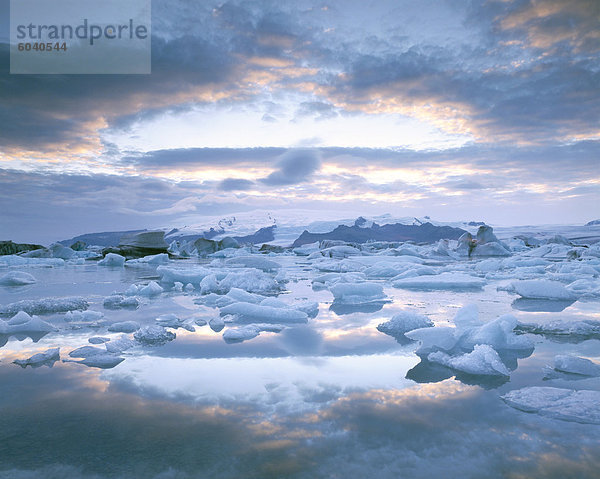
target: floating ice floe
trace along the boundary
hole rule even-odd
[[[251,303],[239,302],[220,308],[221,315],[232,315],[235,322],[256,323],[306,323],[308,320],[308,316],[305,312],[294,309],[290,307],[286,308],[259,305]]]
[[[228,328],[223,334],[223,339],[229,343],[236,343],[255,338],[262,332],[279,332],[283,330],[285,326],[279,325],[257,324],[251,324],[234,328]]]
[[[170,314],[164,314],[155,319],[157,324],[163,327],[167,327],[176,329],[181,328],[185,329],[191,332],[195,331],[194,327],[186,323],[186,321],[178,317],[174,314],[168,313]]]
[[[122,295],[118,294],[116,295],[112,295],[104,299],[103,304],[104,308],[109,309],[136,309],[140,304],[138,299],[134,297],[125,297]]]
[[[274,261],[258,256],[239,256],[225,260],[225,265],[230,266],[238,266],[248,268],[252,268],[259,269],[263,271],[273,271],[282,268],[280,264]]]
[[[174,284],[176,281],[186,285],[189,284],[199,284],[202,279],[207,276],[214,273],[214,271],[206,268],[200,267],[185,269],[178,269],[173,267],[163,266],[158,266],[157,272],[161,277],[161,283]]]
[[[568,290],[565,286],[558,282],[540,279],[542,280],[525,280],[513,282],[510,287],[523,298],[532,299],[568,300],[572,300],[577,299],[577,295],[573,292]]]
[[[576,390],[548,387],[526,387],[506,393],[502,398],[509,406],[522,411],[560,420],[588,424],[600,424],[600,391]]]
[[[404,334],[406,337],[416,341],[420,341],[420,345],[415,352],[420,355],[426,355],[432,352],[441,351],[450,351],[455,348],[457,341],[455,328],[447,327],[429,327],[412,330]]]
[[[355,272],[359,272],[365,270],[366,266],[362,263],[358,261],[346,259],[340,260],[323,259],[313,262],[314,267],[323,272],[335,272],[340,273]]]
[[[242,272],[232,272],[227,274],[219,283],[219,287],[221,291],[226,292],[233,288],[241,289],[251,293],[270,293],[280,291],[282,288],[280,283],[273,277],[261,271],[254,269],[249,269]]]
[[[100,337],[96,336],[88,339],[88,342],[91,344],[102,344],[106,343],[110,341],[110,338],[106,337]]]
[[[393,316],[389,321],[382,323],[377,326],[378,330],[395,338],[403,338],[407,332],[417,329],[433,327],[433,322],[425,316],[415,311],[405,310]]]
[[[596,377],[600,376],[600,365],[588,359],[570,355],[557,355],[554,359],[554,368],[556,371],[590,377]]]
[[[118,254],[114,253],[108,253],[103,259],[98,262],[98,266],[121,267],[125,264],[126,258]]]
[[[224,319],[220,317],[217,317],[210,319],[208,323],[210,328],[215,332],[219,332],[224,328],[225,324]]]
[[[88,302],[82,298],[76,297],[70,297],[68,298],[47,298],[32,300],[23,300],[13,303],[4,306],[0,305],[0,316],[12,316],[20,311],[23,311],[29,314],[49,314],[79,310],[86,310],[88,307]]]
[[[345,273],[328,273],[317,276],[312,279],[313,286],[317,285],[329,288],[331,286],[338,283],[356,283],[366,281],[366,277],[364,273],[358,272],[349,272]]]
[[[103,349],[91,346],[83,346],[85,347],[78,348],[70,353],[69,356],[77,358],[84,358],[83,360],[79,361],[64,359],[63,362],[72,362],[85,365],[89,367],[94,367],[104,369],[109,369],[114,367],[121,363],[124,359],[117,354],[119,353],[112,353]]]
[[[131,333],[140,329],[140,324],[135,321],[125,321],[121,322],[117,322],[112,324],[108,326],[108,331],[114,332]]]
[[[0,257],[0,265],[4,264],[7,266],[14,266],[45,267],[57,267],[65,265],[65,260],[58,258],[44,258],[26,257],[14,255],[8,255]]]
[[[54,363],[60,359],[60,348],[54,348],[46,350],[45,352],[35,354],[27,359],[17,359],[12,362],[24,368],[28,366],[35,368],[45,365],[51,367],[55,364]]]
[[[68,311],[65,315],[64,320],[67,322],[90,322],[99,320],[104,317],[103,313],[96,311],[86,310],[88,311]]]
[[[476,344],[472,352],[456,356],[451,356],[441,351],[434,352],[430,353],[427,357],[429,361],[436,362],[452,369],[473,375],[509,376],[510,373],[500,358],[498,354],[491,346],[484,344]]]
[[[35,277],[29,273],[17,271],[12,271],[1,276],[0,277],[0,285],[7,286],[19,286],[32,284],[36,283]]]
[[[122,337],[117,338],[105,343],[106,352],[114,354],[119,354],[122,352],[132,348],[132,347],[136,346],[137,342],[124,335],[120,336]]]
[[[166,253],[160,253],[160,254],[145,256],[141,258],[137,258],[128,260],[123,264],[128,267],[142,266],[151,265],[159,265],[168,264],[169,260],[169,255]]]
[[[162,326],[158,325],[151,325],[149,326],[144,326],[134,333],[134,339],[144,345],[162,345],[170,341],[174,340],[176,336],[175,333],[168,331]]]
[[[329,288],[334,297],[334,301],[338,303],[351,304],[362,304],[377,301],[381,301],[387,298],[383,291],[383,287],[379,284],[371,283],[338,283]]]
[[[559,320],[531,322],[518,321],[517,330],[529,333],[572,340],[580,340],[596,338],[600,338],[600,321],[592,319],[559,319]]]
[[[393,281],[392,285],[397,288],[426,290],[475,290],[482,289],[486,282],[485,280],[480,278],[461,273],[455,273],[445,272],[440,274],[431,276],[421,276]]]

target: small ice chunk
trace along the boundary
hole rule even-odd
[[[104,337],[99,337],[95,336],[97,337],[92,337],[88,339],[88,342],[92,344],[102,344],[106,343],[110,341],[110,338]]]
[[[108,327],[108,331],[114,332],[131,333],[140,329],[140,323],[133,321],[125,321],[121,322],[117,322],[112,324]]]
[[[139,305],[139,300],[134,297],[128,297],[126,298],[122,295],[116,294],[118,295],[113,295],[106,298],[103,303],[104,308],[109,309],[136,309]]]
[[[98,266],[121,267],[125,264],[125,257],[115,253],[108,253],[103,259],[98,262]]]
[[[164,290],[159,284],[154,281],[152,281],[147,285],[145,286],[140,289],[138,294],[145,296],[155,296],[161,294]]]
[[[110,341],[110,342],[105,343],[106,352],[110,353],[119,354],[124,351],[136,346],[137,343],[133,340],[129,338],[125,335],[122,335],[121,337]]]
[[[220,290],[219,283],[215,274],[211,274],[203,278],[199,285],[201,294],[204,295],[212,293],[218,293]]]
[[[185,329],[191,332],[195,331],[194,327],[188,324],[182,319],[173,314],[166,314],[159,316],[156,320],[157,324],[163,327],[168,327],[176,329],[181,328]]]
[[[207,323],[208,322],[204,319],[200,318],[196,318],[193,323],[199,326],[205,326]]]
[[[482,289],[486,282],[484,279],[468,275],[464,273],[457,273],[445,272],[438,275],[430,275],[411,278],[406,278],[394,281],[392,285],[397,288],[425,290],[473,290]]]
[[[32,300],[23,300],[0,307],[0,316],[11,316],[21,311],[23,311],[31,315],[36,314],[48,314],[64,312],[76,310],[86,310],[89,304],[83,298],[75,297],[69,298],[48,298]]]
[[[252,268],[259,269],[263,271],[273,271],[282,268],[280,264],[276,262],[262,257],[256,256],[240,256],[226,259],[224,263],[228,266],[239,266],[247,268]]]
[[[535,299],[568,300],[572,300],[577,299],[577,295],[567,289],[559,282],[547,280],[524,280],[520,281],[512,282],[512,287],[516,293],[524,298]]]
[[[436,327],[432,328],[428,327],[414,330],[405,333],[405,336],[410,339],[421,342],[421,345],[417,348],[416,353],[422,355],[441,350],[450,351],[456,346],[457,340],[455,336],[455,328],[447,327]]]
[[[42,353],[38,353],[26,359],[17,359],[12,362],[24,368],[28,366],[35,368],[40,366],[45,365],[52,367],[54,363],[60,359],[60,348],[51,348]]]
[[[600,365],[588,359],[570,355],[557,355],[554,359],[554,369],[558,371],[585,376],[596,377],[600,376]]]
[[[559,420],[588,424],[600,424],[600,391],[576,390],[548,387],[527,387],[512,391],[501,397],[507,405],[525,412],[533,413]]]
[[[396,338],[403,337],[405,333],[418,329],[433,327],[433,322],[425,316],[415,311],[407,310],[400,312],[392,317],[389,321],[380,324],[376,327],[379,331]]]
[[[481,326],[482,324],[478,317],[478,308],[476,304],[471,304],[463,307],[457,312],[453,320],[457,328],[458,329],[462,330]]]
[[[122,362],[125,359],[115,354],[106,353],[102,354],[99,354],[88,357],[80,361],[75,361],[63,360],[63,362],[75,362],[79,364],[83,364],[89,367],[94,367],[102,369],[109,369],[113,368]]]
[[[225,325],[224,321],[221,317],[217,317],[209,320],[209,326],[212,330],[216,332],[220,332],[224,327]]]
[[[362,304],[375,301],[380,301],[386,298],[382,285],[373,283],[359,283],[355,284],[347,283],[338,283],[331,287],[330,291],[333,295],[336,302],[348,304]]]
[[[79,358],[85,358],[101,354],[106,354],[106,350],[93,346],[84,346],[71,351],[69,354],[70,357]]]
[[[27,285],[36,283],[35,277],[29,273],[17,271],[12,271],[1,276],[0,277],[0,285],[7,286],[16,286]]]
[[[305,301],[303,302],[296,303],[291,306],[296,310],[301,311],[307,314],[309,318],[314,318],[318,316],[319,310],[319,304],[320,303],[316,302]]]
[[[509,376],[510,374],[508,370],[501,360],[497,352],[490,346],[486,344],[475,345],[473,352],[456,356],[451,356],[441,351],[433,352],[428,355],[428,360],[432,362],[436,362],[453,369],[473,375]]]
[[[135,340],[145,345],[162,345],[170,341],[174,340],[176,336],[175,333],[168,331],[162,326],[158,325],[152,325],[143,327],[134,333]]]
[[[231,343],[241,342],[258,336],[262,331],[275,332],[279,332],[283,330],[285,326],[277,325],[252,324],[234,328],[228,328],[223,334],[223,338],[226,342]]]
[[[236,321],[241,321],[249,323],[306,323],[308,320],[308,315],[304,312],[289,307],[285,308],[257,305],[252,303],[238,302],[225,307],[221,308],[221,315],[233,315]]]

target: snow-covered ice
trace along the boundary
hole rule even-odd
[[[162,326],[158,325],[151,325],[149,326],[144,326],[134,333],[134,339],[142,344],[155,346],[164,344],[175,339],[176,335],[172,332],[167,330]]]
[[[39,315],[81,310],[86,310],[90,304],[83,298],[77,297],[71,297],[69,298],[47,298],[32,300],[23,300],[5,305],[0,305],[0,316],[12,316],[18,312],[23,311],[29,314],[35,314]]]
[[[108,326],[108,330],[112,332],[116,332],[131,333],[140,329],[140,324],[135,321],[124,321],[122,322],[117,322],[112,324]]]

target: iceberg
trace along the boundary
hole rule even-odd
[[[500,358],[498,354],[491,346],[484,344],[479,344],[474,347],[472,352],[456,356],[451,356],[441,351],[433,352],[428,355],[427,359],[432,362],[436,362],[452,369],[473,375],[509,376],[510,374],[508,370]]]
[[[38,353],[26,359],[17,359],[12,362],[24,368],[28,366],[35,368],[45,365],[49,367],[52,367],[56,361],[60,360],[60,348],[51,348],[42,353]]]
[[[39,315],[65,312],[77,310],[86,310],[89,306],[87,301],[82,298],[76,297],[68,298],[48,298],[33,300],[23,300],[3,306],[0,305],[0,316],[12,316],[21,311],[25,312],[31,315],[35,314]]]
[[[517,330],[529,333],[553,337],[561,338],[574,341],[596,338],[600,338],[600,321],[591,319],[585,319],[577,320],[560,319],[544,322],[526,322],[518,321]]]
[[[586,424],[600,424],[600,391],[576,390],[548,387],[526,387],[506,393],[502,398],[506,404],[514,408],[525,412],[538,414],[549,418]]]
[[[422,342],[416,351],[416,354],[420,355],[424,355],[441,350],[446,351],[450,351],[455,348],[457,341],[455,334],[455,328],[447,327],[429,327],[412,330],[404,334],[409,339]]]
[[[1,276],[0,277],[0,285],[7,286],[16,286],[27,285],[36,283],[35,277],[29,273],[16,271],[12,271]]]
[[[425,316],[415,311],[405,310],[393,316],[389,321],[382,323],[377,326],[378,330],[395,338],[404,338],[405,333],[417,329],[433,327],[433,322]]]

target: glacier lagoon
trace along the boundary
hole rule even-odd
[[[599,377],[557,368],[556,356],[574,356],[600,363],[600,262],[595,245],[573,240],[571,244],[550,243],[533,248],[509,242],[510,254],[504,257],[454,257],[458,244],[449,243],[449,256],[440,245],[345,249],[337,246],[263,255],[255,248],[233,250],[214,258],[171,259],[164,264],[103,265],[83,259],[53,265],[0,263],[0,277],[15,271],[31,274],[36,283],[0,286],[0,304],[5,308],[27,299],[39,307],[45,298],[81,298],[88,307],[37,315],[52,331],[30,332],[7,311],[2,318],[9,328],[1,336],[0,477],[150,477],[289,478],[340,477],[596,477],[600,462]],[[438,337],[426,353],[416,353],[426,342],[380,331],[377,327],[407,310],[428,318]],[[116,292],[138,303],[119,307],[104,302]],[[518,325],[502,321],[492,333],[480,329],[504,315],[514,315]],[[98,351],[69,354],[85,346],[96,348],[115,363],[98,361]],[[176,338],[152,335],[148,325],[173,333]],[[494,353],[474,356],[476,344],[485,344]],[[153,282],[160,287],[142,295],[140,290]],[[12,364],[42,354],[30,365]],[[43,353],[60,347],[60,359]]]

